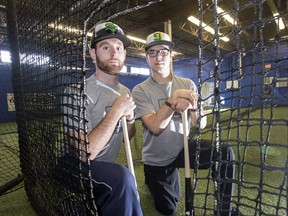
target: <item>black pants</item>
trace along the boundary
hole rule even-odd
[[[197,147],[196,140],[189,140],[189,146],[190,166],[192,170],[196,166],[197,169],[212,169],[212,176],[214,180],[219,182],[219,190],[217,191],[219,195],[220,213],[219,215],[228,216],[231,209],[231,199],[233,195],[234,188],[234,184],[232,180],[234,177],[234,164],[233,166],[234,154],[232,148],[226,145],[221,145],[218,152],[212,144],[210,140],[201,140],[199,152],[199,160],[196,160]],[[164,167],[144,165],[145,181],[154,199],[155,207],[162,215],[172,215],[177,211],[178,203],[181,194],[178,168],[184,168],[184,148],[172,163]],[[215,164],[219,165],[217,170]]]

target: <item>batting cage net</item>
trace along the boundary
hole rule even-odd
[[[221,160],[221,149],[223,145],[229,145],[233,148],[235,156],[231,163],[235,166],[233,207],[245,215],[288,215],[287,205],[288,197],[287,181],[288,169],[288,114],[287,110],[288,94],[288,59],[287,36],[282,35],[279,28],[271,28],[271,23],[279,23],[288,18],[287,6],[283,9],[283,1],[243,0],[234,0],[230,2],[231,7],[224,12],[217,7],[224,1],[190,1],[197,6],[197,26],[191,39],[198,49],[193,66],[186,69],[198,76],[194,81],[201,93],[199,103],[205,104],[205,114],[208,119],[208,126],[202,130],[193,128],[190,132],[190,138],[197,140],[197,153],[199,156],[201,139],[210,139],[219,157],[214,164],[218,173],[212,177],[212,168],[204,170],[199,169],[199,160],[192,169],[192,207],[194,215],[221,215],[219,207],[222,201],[219,185],[227,183],[220,176],[218,167],[229,162]],[[93,26],[101,20],[109,20],[117,23],[121,22],[126,33],[130,29],[123,22],[124,18],[151,6],[166,1],[128,0],[93,0],[89,1],[67,0],[24,1],[10,0],[6,2],[7,8],[7,20],[12,62],[12,80],[17,124],[11,123],[0,131],[0,144],[4,166],[0,168],[1,184],[5,184],[20,174],[17,180],[21,182],[23,174],[25,190],[34,209],[41,215],[98,215],[97,208],[94,202],[90,163],[86,156],[88,152],[87,126],[85,106],[86,95],[85,88],[85,79],[95,68],[89,57],[88,46]],[[141,148],[143,141],[141,123],[136,121],[137,132],[132,141],[134,162],[138,163],[136,178],[144,214],[146,210],[145,205],[151,205],[146,186],[141,180],[143,169],[141,162]],[[264,5],[272,2],[280,13],[269,16],[265,13]],[[234,23],[220,30],[220,26],[227,14],[234,17]],[[175,71],[185,68],[178,60],[173,66]],[[71,139],[76,139],[86,145],[71,146]],[[263,34],[268,31],[272,31],[273,37],[267,40]],[[245,19],[245,14],[252,11],[254,15],[251,19]],[[134,50],[127,49],[127,56],[132,58]],[[184,211],[181,203],[177,215],[183,215]],[[74,135],[67,134],[69,129],[74,131]],[[65,112],[64,106],[74,112]],[[127,75],[121,75],[123,79],[129,80]],[[139,47],[138,52],[144,52],[143,47]],[[207,33],[207,26],[213,34]],[[225,44],[225,40],[230,40],[229,45]],[[73,102],[67,104],[65,98]],[[211,22],[206,24],[207,17]],[[239,19],[246,21],[240,24]],[[141,16],[134,19],[141,20]]]
[[[235,196],[232,202],[239,208],[244,215],[287,215],[287,158],[288,154],[287,143],[287,114],[285,114],[287,93],[282,90],[280,86],[287,86],[287,52],[287,38],[281,37],[280,28],[273,29],[273,38],[269,40],[264,36],[266,31],[271,31],[271,22],[281,22],[282,16],[276,15],[269,17],[265,15],[264,5],[272,1],[234,1],[234,6],[227,12],[223,12],[218,1],[208,6],[202,1],[198,1],[198,11],[201,29],[199,29],[199,60],[198,64],[199,90],[203,90],[203,85],[208,82],[213,90],[206,96],[202,95],[202,100],[212,99],[212,109],[208,116],[211,121],[209,126],[203,131],[197,133],[197,137],[207,137],[215,141],[215,148],[219,153],[219,161],[215,162],[218,167],[226,162],[221,160],[221,146],[226,143],[234,147],[235,158],[234,163],[236,167],[234,182],[235,186]],[[220,195],[219,186],[222,182],[210,178],[210,174],[202,176],[195,169],[194,178],[195,202],[202,199],[201,205],[195,207],[196,212],[202,212],[209,207],[209,200],[215,204],[217,209],[221,204]],[[208,15],[213,16],[214,37],[207,42],[204,31],[207,25],[203,20]],[[220,24],[228,13],[234,16],[233,25],[220,31]],[[254,16],[250,21],[248,17],[244,23],[238,23],[249,11],[253,11]],[[210,73],[210,78],[202,73],[209,64],[213,64],[214,68]],[[207,59],[204,52],[209,46],[214,48],[211,58]],[[234,41],[231,48],[224,45],[227,39]],[[207,186],[200,192],[197,187],[204,181]],[[218,190],[209,195],[209,186],[213,186]],[[210,195],[214,199],[209,199]]]

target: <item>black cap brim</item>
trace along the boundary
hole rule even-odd
[[[97,42],[107,39],[112,38],[116,38],[120,40],[121,41],[122,41],[124,47],[126,48],[130,46],[131,44],[131,40],[127,37],[125,35],[115,34],[110,34],[108,35],[99,37],[94,39],[92,43],[91,44],[91,48],[94,48]]]
[[[174,43],[169,41],[154,41],[156,42],[152,42],[145,46],[145,51],[146,51],[151,47],[157,45],[166,45],[170,47],[172,50],[174,46]]]

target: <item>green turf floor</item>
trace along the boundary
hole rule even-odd
[[[259,204],[266,215],[275,215],[286,216],[287,200],[287,182],[283,176],[287,168],[288,142],[288,131],[287,126],[288,116],[287,107],[276,107],[271,113],[268,108],[263,114],[263,110],[257,110],[250,112],[248,118],[246,109],[240,113],[236,110],[233,114],[229,111],[221,113],[221,121],[222,131],[221,136],[223,140],[229,140],[229,144],[233,147],[235,155],[236,167],[235,179],[236,179],[234,204],[241,203],[240,210],[245,215],[261,215],[258,211]],[[145,216],[159,216],[154,207],[152,198],[144,182],[143,167],[141,160],[141,144],[142,142],[141,129],[138,128],[137,135],[131,142],[131,146],[137,183],[142,207]],[[26,195],[24,187],[14,192],[0,196],[0,216],[33,216],[35,214]],[[213,207],[213,183],[208,185],[208,170],[201,170],[197,172],[197,195],[195,199],[195,204],[200,209],[205,206]],[[0,145],[9,142],[14,143],[16,138],[9,134],[11,124],[7,130],[7,124],[0,124]],[[182,196],[177,215],[184,215],[184,171],[180,169]],[[213,129],[213,120],[212,116],[208,116],[208,125],[202,134],[202,138],[211,138]],[[2,151],[0,157],[1,161],[0,176],[2,172],[7,172],[4,167],[5,161],[8,157],[3,157],[3,146],[0,146]],[[126,165],[126,155],[123,147],[117,161]],[[16,163],[11,169],[15,169],[17,174],[19,168]],[[210,196],[203,196],[207,192],[211,192]],[[206,215],[213,215],[211,210]],[[285,189],[279,194],[281,187]],[[276,123],[271,127],[271,121]],[[191,170],[192,178],[195,172]],[[197,215],[203,215],[199,210]],[[241,145],[237,141],[242,140]],[[139,123],[137,127],[142,127]],[[192,130],[192,134],[197,132]],[[236,196],[241,193],[241,197]],[[261,171],[265,168],[265,172]]]

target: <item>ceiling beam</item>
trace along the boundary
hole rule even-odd
[[[199,28],[196,28],[191,24],[187,21],[180,20],[178,26],[180,29],[196,37],[197,39],[199,36]],[[213,42],[212,43],[212,46],[214,46],[213,39],[214,41],[214,38],[212,34],[205,31],[205,30],[202,32],[202,36],[203,40],[209,43]],[[223,41],[219,40],[219,47],[224,50],[227,51],[231,50],[232,47],[231,47],[229,43],[221,42]]]

